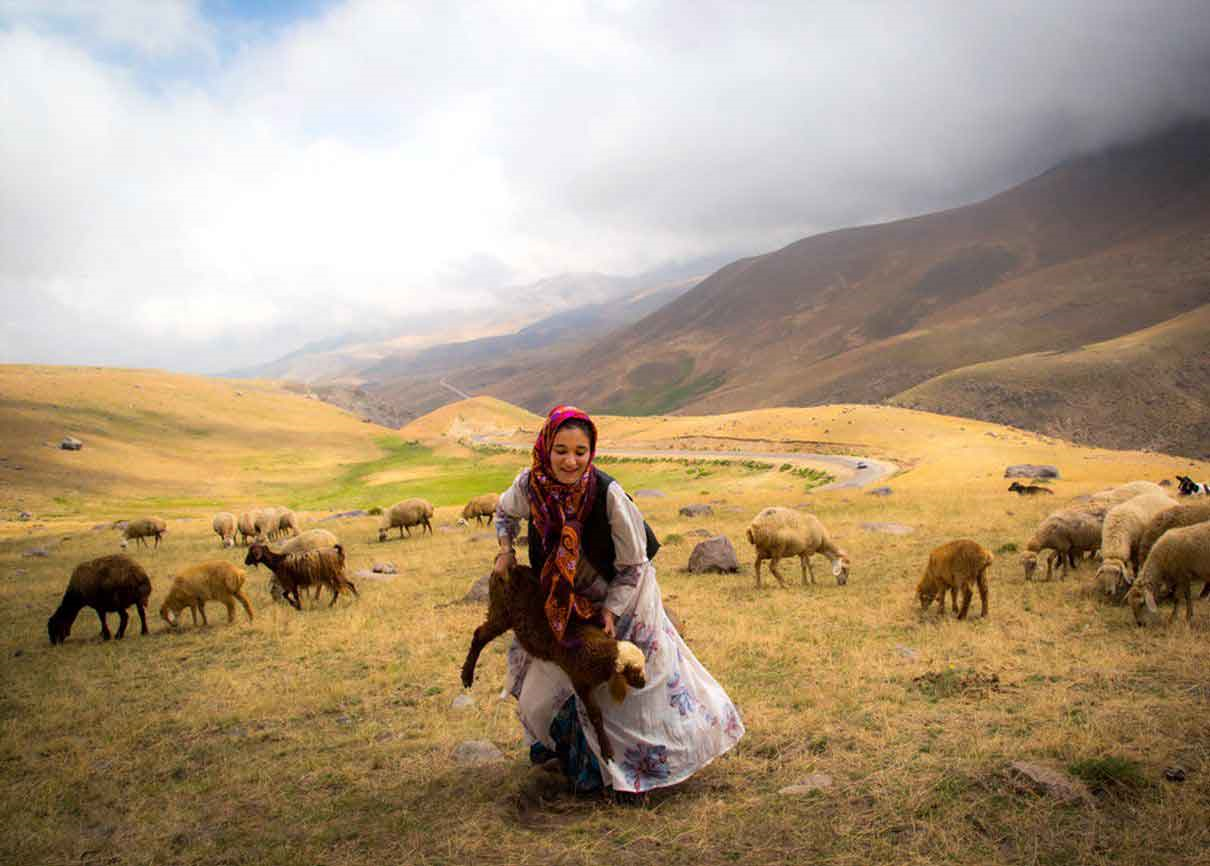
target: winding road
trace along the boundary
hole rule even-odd
[[[806,463],[816,467],[825,467],[851,473],[850,477],[814,489],[818,491],[861,488],[889,477],[899,470],[898,465],[891,462],[869,458],[799,452],[700,451],[696,450],[631,450],[603,449],[598,453],[608,456],[631,457],[722,459],[755,459],[759,460]]]

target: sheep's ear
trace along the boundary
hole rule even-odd
[[[1149,611],[1154,614],[1158,614],[1158,610],[1153,592],[1149,589],[1144,591],[1144,600]]]

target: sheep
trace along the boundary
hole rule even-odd
[[[275,507],[266,507],[252,512],[252,522],[255,532],[255,540],[260,541],[276,540],[279,530],[279,509]]]
[[[1068,566],[1075,568],[1077,555],[1098,550],[1101,546],[1102,522],[1087,511],[1070,507],[1053,513],[1043,520],[1026,545],[1026,550],[1021,557],[1025,580],[1031,580],[1036,570],[1038,555],[1044,550],[1053,551],[1046,568],[1046,579],[1050,580],[1053,565],[1057,557],[1060,566],[1059,573],[1060,578],[1065,577]]]
[[[247,545],[255,537],[256,533],[253,517],[255,512],[251,511],[246,511],[241,513],[237,520],[237,528],[241,538],[241,544]]]
[[[146,610],[151,591],[151,581],[146,571],[134,559],[122,554],[101,557],[81,563],[73,570],[66,590],[59,606],[48,620],[47,626],[50,642],[54,645],[64,643],[80,610],[86,606],[94,608],[100,620],[102,639],[107,641],[112,637],[106,621],[106,613],[117,612],[121,621],[115,638],[123,638],[128,622],[127,607],[136,605],[141,624],[141,634],[147,635]]]
[[[1105,518],[1102,531],[1102,562],[1095,579],[1107,595],[1116,597],[1131,583],[1138,571],[1138,552],[1143,533],[1153,518],[1165,509],[1176,503],[1165,494],[1147,493],[1130,499],[1110,509]]]
[[[1193,615],[1191,583],[1196,579],[1204,582],[1199,598],[1210,596],[1210,522],[1201,522],[1188,526],[1169,529],[1154,544],[1137,579],[1130,588],[1126,596],[1138,625],[1145,625],[1148,618],[1143,609],[1152,615],[1157,614],[1156,597],[1164,587],[1172,588],[1174,595],[1174,606],[1169,622],[1174,623],[1182,597],[1185,601],[1187,622],[1191,624]]]
[[[1111,488],[1095,492],[1085,497],[1078,498],[1081,507],[1098,517],[1103,519],[1110,509],[1129,500],[1135,496],[1147,494],[1160,494],[1167,495],[1166,491],[1159,485],[1149,481],[1133,481]]]
[[[346,586],[359,596],[358,588],[344,575],[345,555],[341,545],[289,554],[276,550],[261,542],[253,542],[245,559],[245,565],[257,566],[262,563],[272,570],[282,588],[285,599],[298,610],[302,610],[299,588],[316,584],[326,585],[333,592],[329,607],[334,605],[342,589]]]
[[[404,536],[405,528],[410,538],[410,526],[422,525],[432,534],[432,528],[430,520],[434,513],[434,507],[424,499],[413,498],[402,501],[391,506],[382,516],[378,533],[378,539],[381,543],[386,541],[389,529],[394,528],[399,528],[401,540]]]
[[[747,539],[756,549],[756,587],[761,588],[761,563],[770,559],[770,570],[783,588],[786,584],[776,567],[779,558],[799,556],[802,573],[802,584],[806,586],[809,573],[811,584],[815,583],[814,574],[809,561],[811,556],[818,553],[829,558],[832,563],[832,572],[839,585],[846,585],[849,574],[850,561],[846,553],[834,544],[818,517],[788,508],[775,506],[766,508],[757,514],[747,530]]]
[[[173,628],[177,628],[179,613],[189,607],[195,627],[199,617],[204,625],[208,624],[204,608],[205,601],[223,602],[227,609],[229,623],[235,622],[235,601],[239,601],[245,610],[250,622],[254,619],[253,609],[242,588],[245,581],[246,572],[229,562],[221,560],[211,560],[186,567],[174,579],[168,594],[159,611],[161,617]]]
[[[593,694],[597,686],[608,682],[612,698],[619,703],[625,699],[629,686],[639,690],[646,685],[645,658],[641,649],[633,643],[612,639],[598,626],[576,620],[569,624],[562,641],[558,640],[551,629],[545,613],[546,594],[534,572],[528,566],[514,565],[505,576],[493,574],[489,584],[489,605],[485,621],[475,629],[461,673],[464,688],[473,686],[475,667],[482,648],[510,628],[523,649],[535,658],[551,661],[566,673],[593,726],[603,761],[613,760],[612,746],[604,730],[601,710]]]
[[[157,516],[152,516],[129,521],[123,531],[123,536],[119,545],[124,549],[128,546],[128,542],[132,539],[145,546],[147,537],[155,537],[155,545],[157,549],[163,535],[167,530],[165,521]]]
[[[1036,495],[1040,494],[1053,495],[1053,491],[1043,486],[1030,484],[1028,485],[1022,485],[1018,482],[1014,481],[1007,490],[1010,492],[1015,492],[1019,495]]]
[[[941,545],[931,552],[927,566],[916,590],[922,609],[927,611],[934,598],[939,596],[939,611],[944,616],[946,591],[951,591],[953,608],[959,620],[966,619],[973,593],[971,584],[978,585],[981,601],[981,617],[988,616],[988,587],[986,573],[994,558],[993,554],[974,540],[960,539]],[[962,606],[958,608],[958,593],[961,589],[963,597]]]
[[[214,517],[212,521],[212,526],[213,530],[219,537],[223,547],[234,547],[236,530],[236,519],[230,512],[219,512]]]
[[[1176,504],[1165,509],[1152,518],[1144,530],[1138,546],[1137,561],[1145,565],[1148,556],[1156,541],[1170,529],[1188,526],[1210,520],[1210,504],[1198,503],[1194,504]]]
[[[461,516],[463,520],[468,522],[473,518],[479,526],[485,521],[490,523],[494,516],[500,497],[499,493],[487,493],[471,499],[464,508]]]
[[[296,537],[300,534],[297,518],[294,512],[288,508],[283,507],[279,509],[278,518],[278,530],[279,536],[283,534],[289,534]]]
[[[298,553],[328,547],[334,547],[339,543],[337,538],[332,532],[322,529],[313,529],[302,533],[284,542],[278,549],[281,553],[289,554]],[[272,575],[269,580],[268,590],[274,601],[281,601],[284,597],[284,591],[276,576]],[[313,599],[318,600],[323,584],[316,583],[314,587]]]

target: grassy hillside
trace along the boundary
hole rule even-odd
[[[0,805],[8,819],[0,861],[18,863],[668,863],[1115,863],[1197,862],[1209,845],[1210,757],[1205,748],[1207,601],[1199,602],[1193,627],[1136,629],[1128,612],[1089,595],[1090,566],[1063,583],[1024,583],[1016,554],[1042,515],[1071,496],[1120,480],[1210,473],[1210,465],[1159,454],[1090,449],[1004,427],[897,408],[839,406],[689,418],[601,418],[602,439],[612,447],[759,445],[759,450],[828,448],[891,458],[905,468],[886,498],[855,490],[806,492],[801,480],[775,468],[631,461],[609,465],[629,489],[659,488],[666,496],[638,501],[665,544],[655,561],[662,592],[684,621],[688,644],[736,701],[749,732],[733,752],[640,809],[563,796],[537,806],[517,795],[533,781],[513,707],[498,699],[507,640],[495,641],[482,655],[470,710],[454,709],[458,670],[482,609],[455,603],[492,561],[492,533],[454,525],[468,478],[505,477],[528,460],[525,454],[470,448],[446,436],[529,439],[535,417],[481,399],[449,408],[393,440],[330,409],[265,389],[277,415],[256,424],[313,423],[333,437],[293,483],[266,451],[216,450],[207,472],[240,491],[240,460],[260,462],[283,496],[314,503],[423,488],[439,503],[434,534],[377,544],[373,517],[324,522],[344,542],[361,598],[295,611],[270,601],[263,569],[248,576],[256,620],[227,625],[220,607],[209,606],[210,626],[171,631],[153,615],[179,567],[211,557],[242,563],[244,550],[218,547],[203,508],[176,518],[160,551],[132,550],[153,576],[151,635],[102,644],[91,612],[82,613],[67,644],[51,648],[44,628],[75,562],[116,550],[113,536],[72,527],[93,512],[20,524],[0,538],[0,652],[6,660],[0,699]],[[756,511],[769,504],[803,505],[821,518],[854,562],[850,583],[840,588],[817,566],[818,585],[802,587],[790,562],[791,586],[756,589],[744,529]],[[931,548],[956,536],[975,538],[993,551],[990,618],[961,622],[921,614],[911,592]],[[170,377],[180,402],[165,398],[159,445],[177,471],[196,439],[182,421],[226,400],[204,380]],[[1073,807],[1011,789],[1002,772],[1011,760],[1030,759],[1092,780],[1095,803]],[[702,528],[733,540],[743,566],[737,575],[690,575],[684,566]],[[1059,465],[1053,497],[1021,499],[1005,491],[1004,464],[1026,460]],[[453,749],[464,740],[489,740],[505,753],[500,763],[471,769],[454,763]],[[815,772],[830,775],[833,787],[805,796],[779,792]],[[119,474],[122,502],[137,501],[148,482]],[[712,502],[714,516],[685,519],[680,505]],[[890,522],[912,527],[906,536],[871,532],[863,525]],[[371,579],[356,573],[388,560],[400,574]],[[1183,785],[1163,780],[1172,765],[1188,773]],[[42,371],[47,391],[59,387],[53,371]],[[98,475],[93,495],[107,501]],[[62,427],[53,409],[43,422]]]

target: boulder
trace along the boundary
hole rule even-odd
[[[367,516],[367,511],[358,509],[334,514],[320,519],[321,522],[339,519],[347,519]]]
[[[667,497],[665,493],[656,489],[639,489],[634,492],[634,498],[662,498]]]
[[[490,572],[476,580],[461,600],[465,603],[483,603],[487,602],[489,598]]]
[[[385,562],[383,563],[375,563],[372,567],[372,572],[379,574],[394,575],[398,573],[398,570],[394,562]]]
[[[503,753],[493,744],[487,741],[465,741],[456,746],[453,752],[453,759],[456,763],[467,766],[481,766],[489,764],[503,762],[505,759]]]
[[[82,449],[84,443],[72,436],[65,436],[58,446],[61,450],[78,451]]]
[[[1060,478],[1060,473],[1056,466],[1050,465],[1020,464],[1007,466],[1003,478],[1043,478],[1056,479]]]
[[[715,512],[710,505],[702,503],[692,504],[681,507],[678,512],[680,516],[689,517],[712,516]]]
[[[879,486],[881,487],[874,488],[867,492],[867,495],[878,496],[888,496],[893,493],[893,489],[888,486]]]
[[[779,793],[783,795],[802,795],[831,788],[834,780],[829,775],[822,773],[816,773],[808,776],[800,783],[782,788]]]
[[[1083,803],[1090,804],[1094,802],[1092,795],[1086,786],[1080,781],[1059,770],[1023,761],[1013,761],[1007,769],[1006,774],[1010,784],[1019,791],[1029,791],[1051,797],[1062,803],[1075,804]]]
[[[736,553],[728,537],[719,535],[701,542],[696,545],[690,556],[688,566],[690,572],[695,574],[711,572],[720,573],[738,573],[739,567]]]

